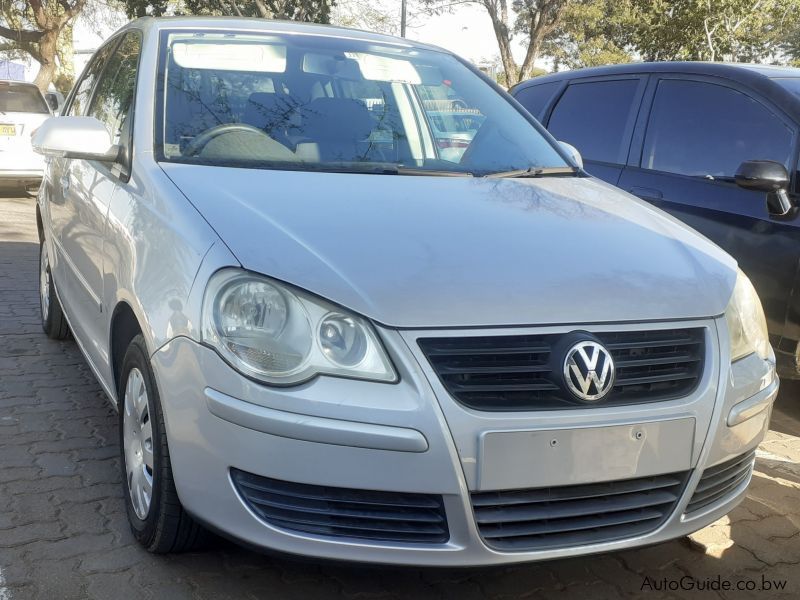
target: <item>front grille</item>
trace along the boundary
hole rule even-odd
[[[565,389],[563,378],[563,352],[558,350],[561,334],[516,335],[420,338],[418,343],[447,391],[457,400],[468,407],[480,410],[542,410],[580,408],[588,406]],[[702,376],[705,351],[703,327],[622,332],[606,332],[592,333],[610,352],[615,362],[616,376],[613,390],[594,407],[640,403],[685,397],[695,389]]]
[[[743,455],[739,456],[717,465],[705,469],[699,482],[685,511],[686,515],[699,510],[724,498],[750,477],[753,468],[755,457],[755,449]]]
[[[688,478],[688,473],[673,474],[592,484],[531,489],[472,493],[472,502],[479,531],[486,544],[492,548],[503,551],[531,551],[600,543],[642,535],[657,529],[672,513]]]
[[[250,509],[269,524],[286,529],[325,536],[356,538],[387,542],[444,543],[450,538],[442,498],[436,495],[374,491],[293,483],[259,476],[231,468],[231,476],[237,490]]]

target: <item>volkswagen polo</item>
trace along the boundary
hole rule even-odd
[[[728,255],[685,226],[635,198],[586,175],[575,150],[556,142],[518,104],[468,63],[441,49],[382,35],[320,26],[242,19],[149,18],[126,25],[98,50],[76,83],[61,116],[41,125],[33,143],[49,162],[36,209],[41,245],[41,310],[44,332],[56,339],[71,333],[118,412],[124,495],[134,536],[151,552],[189,549],[205,526],[253,546],[303,555],[393,564],[466,565],[509,563],[624,549],[687,535],[726,514],[744,497],[778,386],[761,305],[751,285]],[[461,153],[441,154],[428,111],[455,100],[475,117],[476,130]]]

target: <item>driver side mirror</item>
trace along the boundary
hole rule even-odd
[[[583,169],[583,160],[581,155],[579,151],[575,147],[568,143],[563,141],[558,142],[561,147],[569,156],[577,166],[581,169]]]
[[[34,133],[32,137],[33,150],[46,156],[62,158],[72,158],[105,162],[113,162],[117,160],[120,150],[118,145],[113,144],[109,133],[105,126],[97,119],[93,117],[73,116],[48,118]]]
[[[788,172],[784,165],[775,161],[763,160],[744,161],[740,166],[735,176],[735,181],[737,185],[745,189],[764,192],[768,193],[767,200],[767,205],[770,215],[778,217],[786,216],[793,210],[794,206],[788,195],[788,190],[790,179]]]

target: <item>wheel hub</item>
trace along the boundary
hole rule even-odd
[[[50,302],[50,288],[51,282],[49,264],[47,253],[46,245],[43,245],[41,250],[40,261],[40,304],[43,321],[47,321],[49,316]]]
[[[127,482],[132,505],[137,517],[144,520],[148,515],[152,498],[153,484],[153,440],[148,398],[143,375],[139,369],[133,368],[129,373],[125,389],[123,412],[123,440]]]

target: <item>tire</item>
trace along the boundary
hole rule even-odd
[[[44,331],[49,338],[57,340],[63,340],[69,337],[69,328],[54,287],[47,248],[43,240],[40,244],[40,258],[39,262],[40,268],[39,289],[41,322]]]
[[[143,337],[140,333],[131,342],[124,357],[118,391],[119,405],[119,433],[123,490],[129,523],[136,540],[151,553],[177,553],[197,548],[204,537],[204,530],[184,510],[178,497],[174,484],[162,408],[158,391]]]

